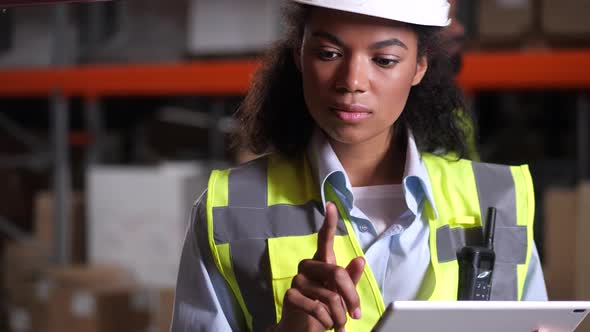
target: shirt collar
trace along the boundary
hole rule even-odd
[[[346,173],[338,158],[332,148],[324,133],[320,129],[316,127],[313,133],[307,152],[311,167],[317,183],[320,185],[322,204],[325,207],[326,200],[325,195],[325,184],[332,175],[337,175],[344,188],[336,188],[341,191],[344,189],[349,192],[352,198],[351,190],[352,186]]]
[[[416,214],[418,208],[420,191],[421,189],[433,209],[435,218],[438,218],[438,214],[432,192],[432,189],[427,170],[416,144],[413,134],[408,129],[408,135],[406,155],[406,161],[404,169],[403,186],[406,199],[410,208]],[[415,204],[415,207],[410,206],[410,204]]]
[[[322,204],[325,208],[326,199],[324,190],[326,181],[333,185],[338,190],[350,199],[350,205],[353,205],[352,186],[346,173],[343,167],[325,135],[317,126],[313,133],[307,152],[311,168],[317,182],[320,186]],[[436,219],[438,215],[432,193],[431,185],[426,168],[424,164],[412,133],[408,130],[408,136],[406,154],[406,160],[402,184],[408,208],[417,216],[424,196],[429,202],[433,209]]]

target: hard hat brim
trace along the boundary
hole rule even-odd
[[[416,0],[409,1],[405,0],[393,1],[395,0],[291,0],[297,3],[353,13],[382,18],[395,21],[419,25],[443,27],[448,26],[451,22],[448,16],[450,6],[447,1],[437,1],[438,5],[432,5],[433,8],[424,9],[425,4],[418,4]]]

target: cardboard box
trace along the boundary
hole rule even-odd
[[[590,278],[590,244],[588,240],[590,236],[590,214],[587,209],[590,204],[590,182],[580,184],[576,189],[561,189],[555,188],[547,190],[545,194],[545,263],[544,272],[550,300],[581,300],[586,301],[590,300],[590,286],[588,282]]]
[[[47,324],[47,305],[37,301],[30,301],[32,302],[13,305],[10,305],[9,310],[8,325],[10,326],[11,332],[45,332]]]
[[[102,286],[109,287],[113,286],[135,284],[135,280],[129,271],[121,267],[114,265],[74,265],[66,267],[55,267],[47,269],[44,275],[44,280],[49,283],[51,287],[63,287],[78,288],[92,287],[96,288]]]
[[[545,34],[555,40],[561,39],[563,41],[581,40],[590,41],[590,25],[588,22],[588,14],[590,11],[590,2],[577,0],[542,0],[542,26]]]
[[[50,265],[49,257],[47,257],[42,249],[34,243],[28,243],[10,242],[5,245],[4,252],[4,256],[2,269],[3,273],[3,287],[6,291],[9,303],[20,304],[28,304],[32,302],[35,295],[35,285],[41,278],[44,272]]]
[[[544,212],[545,218],[544,222],[545,259],[544,273],[549,297],[552,300],[573,300],[575,297],[575,264],[572,256],[575,251],[575,240],[577,212],[577,193],[575,189],[557,188],[553,188],[545,191],[544,202]]]
[[[118,266],[75,266],[48,269],[37,286],[37,300],[46,310],[46,325],[43,331],[52,332],[66,332],[75,331],[94,332],[145,331],[149,323],[149,303],[143,290],[139,288],[129,272],[119,267]]]
[[[173,288],[168,288],[164,289],[161,289],[159,293],[159,299],[157,315],[157,323],[159,332],[169,332],[170,330],[172,319],[175,291]]]
[[[46,248],[47,252],[51,253],[55,253],[55,204],[53,192],[38,192],[35,198],[34,234],[37,240]],[[85,263],[86,253],[86,247],[85,242],[86,234],[86,230],[84,198],[82,193],[76,192],[70,196],[71,207],[69,212],[70,218],[70,263],[77,264]]]
[[[98,287],[58,287],[52,290],[49,299],[47,332],[124,332],[141,332],[146,331],[150,321],[149,306],[135,299],[142,296],[141,291],[133,286],[118,286],[110,288]]]
[[[575,332],[590,332],[590,317],[587,316],[585,320],[576,328]]]
[[[52,267],[46,257],[44,257],[38,247],[31,244],[11,243],[5,249],[5,286],[10,307],[9,314],[9,322],[13,331],[20,332],[45,332],[51,320],[55,326],[62,318],[56,319],[55,300],[63,297],[64,292],[68,294],[76,290],[92,289],[92,301],[111,301],[112,296],[95,295],[98,290],[104,287],[122,287],[131,290],[135,284],[130,272],[114,266],[73,266],[65,268]],[[86,324],[106,324],[101,315],[98,320],[88,323],[86,318],[81,320]],[[64,326],[59,325],[62,331]]]
[[[89,170],[87,184],[88,195],[89,237],[89,259],[94,264],[115,264],[130,270],[141,284],[155,288],[172,287],[176,284],[180,256],[192,205],[195,200],[205,189],[210,168],[197,164],[189,164],[175,163],[158,167],[94,167]]]
[[[32,312],[29,308],[22,306],[11,306],[10,311],[9,309],[8,323],[11,332],[34,332],[33,323]]]
[[[575,240],[575,251],[576,255],[574,261],[576,265],[575,277],[576,297],[577,300],[590,300],[590,241],[590,212],[587,210],[590,205],[590,182],[580,184],[578,188],[577,225],[574,238]],[[568,256],[563,256],[563,259],[567,259]]]
[[[54,306],[59,299],[63,297],[63,293],[78,289],[99,289],[103,287],[126,287],[126,285],[133,285],[133,280],[128,272],[113,266],[95,266],[91,267],[77,266],[62,268],[50,267],[46,265],[34,273],[34,278],[17,281],[18,288],[9,290],[9,322],[13,332],[46,332],[50,323],[54,326],[59,325],[61,330],[61,318],[55,318],[60,315]]]
[[[512,45],[522,43],[523,39],[532,31],[534,22],[532,0],[487,0],[485,1],[479,1],[479,7],[477,23],[478,37],[480,43],[485,45],[490,44]]]

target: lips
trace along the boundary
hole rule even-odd
[[[353,123],[359,122],[371,116],[373,114],[368,107],[364,105],[360,104],[344,104],[338,103],[331,106],[330,108],[340,120]]]

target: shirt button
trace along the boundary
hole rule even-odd
[[[367,232],[369,228],[367,224],[362,224],[359,226],[359,230],[364,233],[365,232]]]

